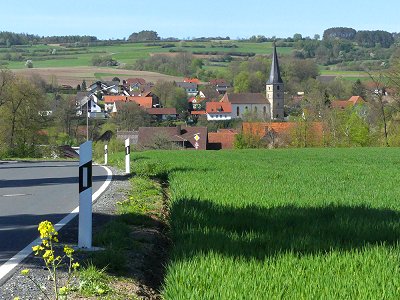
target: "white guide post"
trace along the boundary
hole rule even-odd
[[[104,145],[104,153],[105,157],[104,162],[105,160],[104,164],[107,165],[108,163],[108,145],[106,145],[108,144]]]
[[[82,144],[81,143],[79,152],[80,156],[79,169],[79,220],[78,243],[79,248],[92,248],[92,141],[88,141]]]
[[[125,141],[125,155],[126,153],[125,160],[126,169],[125,172],[126,174],[130,174],[130,141],[128,137]]]

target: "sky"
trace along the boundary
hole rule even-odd
[[[397,15],[400,10],[400,0],[369,1],[365,0],[338,0],[334,1],[316,0],[268,0],[222,1],[212,0],[195,1],[157,0],[147,1],[121,0],[115,1],[95,0],[36,0],[19,0],[15,3],[8,0],[6,5],[3,1],[0,13],[0,31],[35,34],[42,36],[65,35],[89,35],[104,39],[128,38],[131,33],[143,30],[155,30],[161,38],[173,37],[184,39],[195,37],[228,36],[232,39],[247,38],[253,35],[263,35],[267,37],[291,37],[296,33],[312,37],[316,34],[322,35],[324,30],[331,27],[349,27],[359,30],[383,30],[391,32],[400,32],[400,20]]]

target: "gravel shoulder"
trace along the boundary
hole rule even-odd
[[[141,253],[129,253],[129,263],[133,265],[129,267],[132,271],[129,277],[129,284],[122,288],[128,289],[134,298],[141,299],[160,299],[159,292],[163,278],[163,267],[167,256],[168,242],[165,236],[161,224],[161,228],[148,228],[142,227],[132,228],[132,234],[138,237],[138,239],[147,241],[147,246]],[[51,283],[48,279],[48,271],[43,268],[44,264],[41,258],[35,257],[32,253],[0,287],[0,300],[8,300],[18,296],[21,299],[44,299],[43,295],[32,282],[20,274],[22,269],[30,269],[30,273],[37,281],[41,285],[46,286],[47,289],[51,289]],[[113,173],[113,179],[107,190],[97,199],[93,206],[93,232],[100,230],[103,225],[112,220],[115,215],[117,202],[123,200],[126,196],[130,188],[130,182],[128,177],[123,174],[120,170],[110,167]],[[60,230],[59,237],[61,244],[77,245],[78,219],[76,216],[73,220]],[[76,252],[75,259],[79,261],[84,258],[85,253]],[[112,287],[117,290],[120,283],[116,282]],[[60,276],[65,276],[66,273],[61,270]],[[78,296],[74,299],[84,299]]]

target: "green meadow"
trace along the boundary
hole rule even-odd
[[[216,43],[208,42],[167,42],[145,43],[126,43],[117,45],[68,48],[57,45],[46,45],[18,46],[11,49],[5,48],[0,48],[0,60],[7,63],[6,66],[11,69],[18,69],[25,68],[25,59],[32,59],[35,68],[58,67],[68,67],[91,66],[91,60],[94,55],[110,55],[116,60],[121,63],[129,65],[134,64],[136,60],[149,57],[150,55],[160,53],[167,53],[180,51],[197,52],[203,53],[209,51],[217,51],[222,53],[229,52],[242,52],[260,54],[272,54],[272,43],[253,43],[234,41],[227,41],[220,44],[235,44],[238,48],[211,47]],[[20,61],[10,61],[2,59],[2,56],[8,53],[14,55],[19,54],[25,58]],[[279,48],[278,52],[282,54],[290,54],[292,49],[290,46],[285,48]],[[163,48],[162,46],[174,44],[174,46]],[[55,50],[53,55],[52,50]]]
[[[400,197],[400,148],[352,148],[346,149],[301,149],[217,151],[154,151],[133,153],[132,169],[138,174],[146,173],[168,181],[170,237],[173,244],[161,295],[166,299],[397,299],[400,295]],[[115,162],[124,160],[122,155],[111,158]]]

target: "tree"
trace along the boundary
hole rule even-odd
[[[366,89],[364,85],[362,83],[360,79],[357,79],[352,86],[352,94],[355,95],[361,96],[365,101],[366,98]]]
[[[296,42],[303,39],[302,35],[299,33],[295,33],[297,34],[294,34],[293,38],[294,42]]]
[[[7,97],[8,96],[6,96],[11,85],[15,78],[14,74],[10,71],[5,69],[1,69],[0,72],[0,108],[5,102],[6,104]]]
[[[86,91],[87,87],[86,82],[87,81],[83,80],[81,85],[81,89],[82,91]]]
[[[119,130],[127,130],[129,131],[136,130],[140,127],[150,126],[150,115],[146,112],[135,103],[133,102],[128,102],[126,103],[120,103],[118,110],[114,119],[115,124],[117,125]]]
[[[39,141],[40,136],[36,133],[44,126],[44,117],[39,113],[49,109],[46,106],[45,97],[41,90],[27,80],[21,77],[14,76],[13,80],[8,83],[7,91],[3,96],[5,100],[4,104],[0,107],[0,111],[2,118],[0,125],[0,130],[4,133],[1,138],[3,143],[7,146],[9,155],[28,156],[34,155],[34,150],[35,146]]]
[[[54,119],[58,129],[58,132],[63,132],[69,136],[73,136],[72,125],[74,119],[76,115],[76,110],[75,99],[71,96],[67,96],[66,98],[60,97],[57,102],[57,106],[54,115]]]
[[[156,31],[148,30],[143,30],[137,33],[135,32],[131,34],[128,38],[129,41],[135,42],[154,41],[160,40],[160,37],[159,37],[157,32]]]
[[[242,71],[235,77],[234,82],[234,92],[237,93],[248,92],[250,88],[250,82],[249,73],[244,71]]]
[[[384,136],[385,145],[388,147],[389,146],[388,137],[388,122],[385,110],[385,105],[383,99],[385,91],[385,78],[384,76],[381,72],[377,75],[373,75],[371,72],[367,71],[367,73],[372,81],[374,86],[374,90],[372,91],[371,96],[370,98],[378,105],[380,113],[380,116],[383,124]]]
[[[323,34],[323,38],[324,40],[329,39],[333,39],[335,38],[353,40],[355,37],[357,32],[356,30],[352,28],[342,27],[335,27],[327,29],[326,29]]]
[[[163,107],[176,107],[178,114],[188,109],[187,95],[184,89],[177,87],[174,82],[160,81],[156,83],[153,89],[154,94],[158,96]]]

